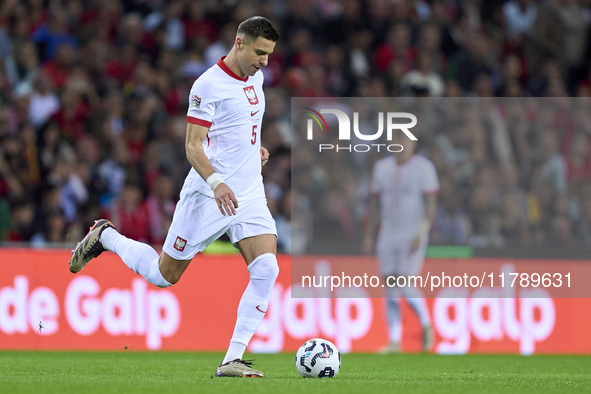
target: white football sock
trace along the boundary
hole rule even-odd
[[[388,298],[386,301],[387,317],[389,328],[390,342],[400,344],[402,336],[401,314],[400,303],[397,298]]]
[[[104,248],[112,251],[120,256],[123,261],[130,269],[144,277],[147,281],[158,287],[167,287],[172,285],[162,276],[159,267],[159,255],[151,246],[125,237],[112,228],[107,228],[101,233],[100,241]]]
[[[422,293],[419,289],[415,287],[410,286],[404,288],[404,294],[406,299],[409,304],[417,314],[421,323],[422,327],[426,327],[430,325],[431,321],[429,313],[426,302]]]
[[[123,237],[122,235],[118,233],[115,229],[111,227],[107,227],[101,234],[99,241],[100,241],[103,246],[106,250],[113,251],[115,242],[121,237]]]
[[[231,341],[225,357],[222,363],[222,364],[236,359],[242,359],[242,358],[247,346],[241,343],[237,342]]]
[[[276,256],[270,252],[257,257],[249,264],[248,268],[250,275],[250,281],[242,297],[238,308],[237,319],[235,327],[228,351],[222,363],[233,360],[237,358],[242,359],[243,354],[248,344],[261,322],[267,309],[269,300],[271,296],[274,284],[279,271]]]

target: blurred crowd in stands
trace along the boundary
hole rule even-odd
[[[430,231],[430,245],[463,245],[481,248],[521,248],[525,246],[562,248],[591,245],[591,158],[589,154],[589,143],[591,135],[591,98],[559,97],[527,98],[486,97],[475,100],[470,97],[455,98],[439,97],[404,97],[400,98],[361,98],[297,99],[293,107],[337,108],[347,114],[356,113],[353,127],[366,135],[374,135],[379,128],[379,113],[412,113],[420,120],[410,131],[418,138],[417,152],[433,161],[437,171],[440,185],[437,211]],[[390,154],[386,150],[399,151],[399,144],[405,145],[411,140],[396,128],[392,133],[392,140],[388,139],[384,120],[380,139],[369,141],[361,139],[352,133],[350,140],[339,140],[337,117],[324,114],[330,133],[314,132],[312,141],[301,137],[294,143],[292,196],[296,196],[292,224],[293,249],[299,251],[310,249],[316,254],[335,253],[340,249],[344,254],[359,252],[363,230],[367,224],[372,170],[376,161]],[[293,114],[294,130],[306,130],[307,115]],[[390,194],[385,204],[396,205],[396,195]],[[407,124],[407,119],[393,118],[392,123]]]
[[[291,203],[290,174],[292,142],[289,107],[291,97],[391,97],[412,95],[454,97],[589,97],[591,90],[591,0],[302,0],[278,1],[182,0],[2,0],[0,8],[0,241],[69,242],[79,241],[95,218],[107,217],[128,237],[158,245],[164,240],[183,180],[189,169],[184,150],[188,94],[193,81],[231,49],[238,23],[254,14],[268,17],[282,36],[264,71],[267,102],[262,138],[272,157],[264,169],[269,206],[278,223],[280,249],[291,250]],[[538,244],[557,237],[567,245],[591,244],[591,157],[589,153],[590,126],[570,128],[560,119],[547,124],[531,118],[531,122],[545,126],[509,135],[510,140],[496,145],[507,147],[512,160],[501,160],[487,142],[498,139],[490,129],[474,130],[467,121],[456,130],[430,130],[436,148],[428,151],[441,176],[440,207],[432,233],[433,242],[479,246],[504,246],[494,234],[514,231],[518,242]],[[457,158],[470,165],[470,177],[485,185],[457,184]],[[541,187],[530,179],[532,168],[552,175],[553,187]],[[470,187],[466,201],[451,198],[458,186]],[[499,229],[486,239],[477,237],[487,225]],[[520,193],[503,193],[504,187]]]

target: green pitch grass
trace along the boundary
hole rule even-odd
[[[296,372],[294,354],[254,355],[256,366],[266,374],[266,378],[214,378],[213,374],[222,357],[222,353],[106,352],[22,352],[0,352],[0,393],[80,393],[84,394],[97,393],[247,393],[251,394],[328,393],[453,393],[490,393],[591,392],[591,357],[571,356],[481,356],[393,355],[347,354],[342,356],[342,369],[334,379],[302,379]]]

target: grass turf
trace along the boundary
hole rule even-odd
[[[347,354],[342,356],[342,368],[335,379],[301,379],[297,373],[294,364],[295,354],[255,355],[256,367],[265,373],[265,379],[241,378],[213,378],[213,374],[223,355],[219,353],[126,352],[44,352],[12,351],[0,353],[0,393],[160,393],[250,393],[254,394],[277,393],[373,393],[417,392],[484,393],[591,392],[591,357],[577,356],[533,356],[529,357],[494,355],[449,356],[427,355],[395,355]]]

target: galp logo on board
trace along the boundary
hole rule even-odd
[[[403,112],[378,112],[378,130],[372,134],[364,134],[359,129],[359,112],[353,112],[353,134],[359,139],[365,141],[376,141],[383,135],[384,129],[384,118],[386,118],[386,137],[388,141],[392,140],[394,131],[401,131],[411,140],[416,141],[417,139],[409,129],[417,125],[417,117],[411,113]],[[340,141],[351,141],[351,122],[349,117],[345,112],[335,109],[320,109],[320,112],[308,107],[302,108],[311,112],[303,112],[312,118],[307,120],[307,140],[314,140],[314,120],[319,127],[321,131],[329,131],[328,125],[322,114],[332,114],[337,117],[338,125],[338,136]],[[385,148],[390,152],[399,152],[403,150],[403,146],[399,144],[382,144],[375,143],[371,144],[349,144],[347,145],[319,144],[319,151],[335,149],[337,151],[344,150],[350,152],[368,152],[374,149],[379,153],[381,148]],[[411,122],[402,123],[398,122],[405,119]]]
[[[72,331],[81,336],[88,337],[93,335],[101,328],[111,336],[136,335],[144,336],[146,348],[154,350],[162,348],[164,339],[174,336],[179,329],[181,322],[181,310],[179,300],[170,290],[149,290],[147,282],[139,278],[132,279],[130,288],[109,288],[103,289],[97,280],[87,275],[77,276],[68,283],[61,308],[57,292],[46,286],[32,287],[28,275],[15,275],[12,284],[0,286],[0,335],[30,334],[50,336],[63,331],[67,334]],[[65,314],[65,327],[60,326],[60,314]]]

